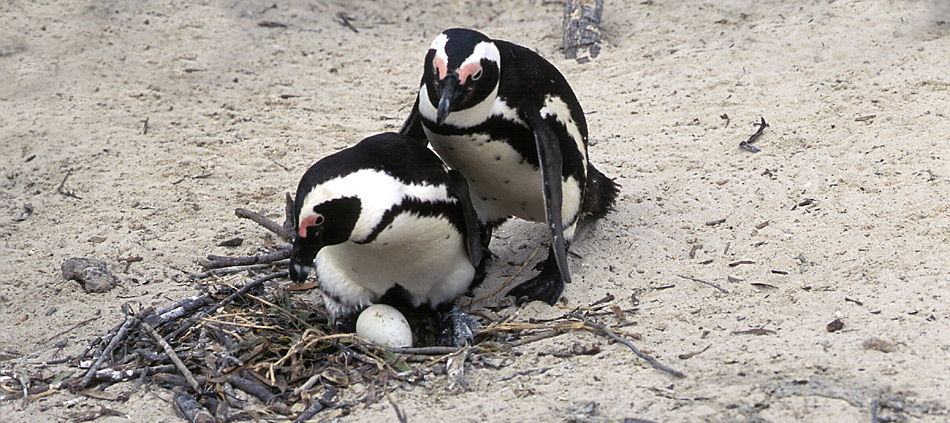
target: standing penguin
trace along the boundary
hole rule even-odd
[[[580,220],[593,220],[604,216],[616,200],[619,186],[591,165],[587,155],[588,133],[583,110],[567,81],[552,64],[533,51],[506,41],[494,40],[474,30],[456,28],[443,31],[432,43],[425,59],[421,87],[413,109],[401,132],[428,141],[448,166],[462,173],[468,183],[472,201],[484,230],[483,241],[488,243],[492,228],[513,215],[531,221],[546,222],[552,234],[552,245],[540,274],[508,292],[520,303],[531,300],[541,300],[554,305],[570,278],[566,257],[567,243],[572,239]]]
[[[482,261],[476,214],[471,205],[465,181],[456,171],[448,172],[437,156],[416,141],[395,133],[385,133],[366,138],[356,145],[321,159],[303,175],[296,192],[294,213],[295,233],[290,264],[290,278],[297,283],[303,283],[314,268],[331,318],[351,317],[372,303],[391,300],[414,307],[427,307],[442,314],[441,344],[462,345],[472,340],[479,323],[453,305],[454,300],[485,276],[477,268]]]

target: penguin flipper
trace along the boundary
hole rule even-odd
[[[417,95],[409,115],[403,124],[399,131],[399,134],[405,135],[415,140],[420,142],[423,147],[428,146],[428,141],[422,126],[422,122],[419,110],[419,97]]]
[[[562,208],[562,159],[558,149],[559,143],[556,135],[550,125],[539,113],[528,115],[529,123],[533,128],[541,173],[546,217],[546,222],[552,234],[551,252],[538,276],[512,289],[508,294],[516,297],[519,304],[527,300],[541,300],[553,305],[563,291],[564,284],[571,282],[567,259],[567,247],[563,229]],[[557,272],[552,272],[551,266],[556,264]]]
[[[541,173],[547,223],[552,235],[552,245],[560,274],[565,283],[570,283],[571,279],[567,261],[567,248],[564,233],[562,213],[562,157],[559,150],[559,142],[555,133],[548,122],[538,114],[534,114],[529,118],[534,131],[536,145]]]
[[[465,237],[469,255],[471,261],[473,266],[478,267],[482,262],[483,254],[483,248],[481,238],[481,233],[475,209],[471,200],[468,188],[468,184],[460,172],[453,170],[449,170],[449,188],[457,197],[461,207],[465,225]]]

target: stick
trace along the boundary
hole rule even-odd
[[[72,174],[73,170],[71,169],[67,171],[67,172],[62,181],[57,188],[57,193],[65,196],[70,197],[77,199],[82,199],[72,191],[64,190],[64,186],[68,178]]]
[[[350,22],[350,18],[346,16],[343,12],[338,12],[337,15],[343,25],[351,30],[355,33],[359,33],[359,32]]]
[[[280,272],[264,276],[248,283],[243,287],[220,302],[209,309],[193,316],[179,328],[164,337],[167,340],[173,339],[196,324],[200,320],[209,316],[216,311],[225,306],[240,296],[246,293],[255,287],[269,280],[288,276],[289,272]]]
[[[629,341],[616,335],[615,333],[602,325],[595,323],[581,316],[574,314],[570,315],[570,316],[583,322],[587,325],[599,330],[612,339],[625,345],[629,348],[639,357],[650,363],[653,367],[666,372],[678,378],[682,378],[686,376],[681,372],[660,363],[653,357],[641,351]]]
[[[686,279],[705,284],[709,286],[713,287],[724,293],[730,293],[727,290],[715,284],[696,278],[677,274],[676,276]]]
[[[748,140],[740,142],[739,146],[744,149],[751,152],[755,153],[760,151],[760,149],[756,147],[751,145],[763,133],[765,128],[769,127],[769,126],[764,119],[764,117],[761,117],[761,122],[754,123],[754,125],[758,126],[758,129]]]
[[[189,313],[201,307],[210,303],[211,299],[206,294],[201,294],[186,298],[175,303],[160,310],[153,315],[144,319],[144,322],[156,327],[171,321],[176,320]]]
[[[460,348],[437,346],[431,347],[418,347],[384,348],[392,352],[400,354],[429,355],[441,355],[454,353],[460,350]]]
[[[236,266],[244,266],[265,263],[269,263],[285,259],[290,256],[291,248],[287,247],[282,247],[273,252],[265,254],[252,256],[238,257],[211,255],[207,256],[207,260],[200,260],[199,264],[207,269],[213,269]]]
[[[173,404],[190,423],[213,423],[216,421],[207,410],[195,400],[195,398],[180,389],[176,388],[176,392],[173,399]]]
[[[285,192],[285,219],[283,225],[284,230],[288,233],[292,234],[295,230],[296,223],[295,220],[295,200],[289,192]]]
[[[509,344],[512,347],[517,347],[525,345],[534,342],[554,337],[562,334],[567,332],[557,329],[553,329],[548,331],[537,334],[528,338],[518,340]]]
[[[229,376],[227,380],[236,388],[260,399],[265,405],[269,405],[269,403],[278,397],[265,386],[248,379],[238,376]]]
[[[92,380],[99,382],[117,382],[137,377],[159,373],[166,373],[176,370],[174,365],[160,365],[156,366],[146,367],[137,369],[121,370],[106,369],[98,370],[94,375]]]
[[[293,423],[300,423],[305,422],[324,409],[330,406],[332,406],[330,402],[337,394],[338,390],[331,386],[328,390],[309,406],[295,419],[294,418]]]
[[[96,360],[90,367],[86,374],[80,382],[77,388],[85,388],[92,380],[96,372],[101,366],[107,356],[111,355],[114,350],[118,345],[120,341],[126,337],[133,327],[137,325],[145,313],[152,313],[148,310],[135,316],[128,316],[125,322]]]
[[[146,322],[142,322],[142,325],[147,332],[149,332],[166,353],[178,370],[185,378],[196,393],[200,393],[201,391],[200,387],[190,370],[188,369],[177,355],[173,348],[163,339],[161,335],[157,333],[153,327]]]
[[[29,360],[37,357],[49,350],[56,348],[64,348],[67,344],[69,340],[63,339],[58,342],[30,355],[11,360],[9,362],[16,362],[25,360]]]
[[[197,274],[191,274],[191,277],[195,279],[201,279],[213,276],[219,276],[242,272],[248,270],[258,270],[273,267],[279,267],[289,265],[289,260],[281,260],[268,263],[264,263],[249,265],[225,267],[210,270],[206,272]],[[288,251],[288,258],[289,256],[289,249]]]
[[[75,324],[69,328],[50,337],[43,342],[49,342],[49,341],[72,331],[82,326],[99,318],[101,312],[98,309],[96,315],[88,319],[82,321]]]
[[[290,241],[293,239],[293,234],[284,230],[283,226],[278,224],[258,213],[242,208],[237,208],[235,211],[236,216],[252,220],[265,228],[281,237],[285,240]]]
[[[386,391],[385,394],[386,397],[392,406],[400,423],[408,423],[407,419],[403,412],[399,408],[392,397],[388,391]]]

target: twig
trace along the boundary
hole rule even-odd
[[[764,119],[764,117],[761,117],[761,122],[754,123],[754,125],[759,126],[757,130],[748,140],[740,142],[739,146],[744,149],[751,152],[755,153],[761,151],[760,149],[751,144],[756,141],[759,136],[761,136],[765,128],[769,127],[769,126]]]
[[[293,238],[293,234],[284,230],[283,226],[278,224],[258,213],[242,208],[237,208],[235,211],[235,215],[241,218],[249,219],[262,226],[266,229],[272,232],[290,242]]]
[[[713,287],[724,293],[730,293],[727,290],[713,283],[709,282],[696,278],[677,274],[676,276],[686,279],[705,284],[709,286]]]
[[[517,347],[525,345],[529,343],[535,342],[546,339],[554,337],[562,334],[567,332],[557,329],[553,329],[548,331],[537,334],[528,338],[518,340],[509,344],[512,347]]]
[[[407,419],[403,412],[401,411],[388,391],[386,391],[385,396],[392,406],[400,423],[408,423]]]
[[[291,252],[291,247],[281,247],[274,251],[266,254],[250,256],[234,257],[228,256],[208,255],[206,260],[200,260],[199,264],[207,269],[213,269],[236,266],[242,266],[265,263],[269,263],[285,259],[289,257]]]
[[[305,422],[324,409],[332,405],[330,401],[337,395],[338,391],[335,387],[329,387],[327,391],[316,400],[301,413],[297,418],[293,420],[293,423],[300,423]]]
[[[421,347],[385,348],[388,350],[395,353],[403,354],[426,355],[441,355],[454,353],[460,350],[458,349],[460,348],[439,346],[435,346],[431,347]]]
[[[200,294],[180,300],[160,310],[153,315],[144,319],[144,321],[153,327],[157,327],[171,321],[176,320],[193,311],[205,305],[211,303],[211,299],[205,294]]]
[[[77,388],[85,388],[92,380],[96,372],[102,365],[106,357],[111,355],[114,350],[118,345],[139,322],[141,318],[145,317],[152,312],[150,308],[145,311],[135,316],[128,316],[125,322],[116,334],[111,340],[108,345],[90,367],[86,374],[81,380]]]
[[[227,380],[233,386],[238,389],[256,397],[266,404],[267,404],[277,396],[265,386],[246,378],[238,376],[230,376]]]
[[[146,117],[143,121],[143,135],[146,135],[148,131],[149,128],[148,124],[149,120],[149,117]]]
[[[147,332],[152,336],[165,352],[179,371],[185,378],[196,393],[200,393],[201,389],[190,370],[186,367],[172,347],[164,340],[160,334],[156,332],[154,328],[146,322],[142,322],[142,325]]]
[[[57,188],[57,193],[65,196],[80,199],[82,198],[71,191],[64,190],[64,186],[67,180],[74,170],[70,169],[67,172],[62,181]]]
[[[102,382],[117,382],[137,377],[159,373],[165,373],[174,371],[176,369],[174,365],[160,365],[158,366],[154,366],[135,369],[122,370],[104,369],[98,370],[94,375],[92,379],[93,381]]]
[[[20,357],[9,361],[15,362],[33,359],[50,350],[56,348],[64,348],[67,344],[69,340],[63,339],[54,344],[42,349],[41,350],[27,356]]]
[[[212,423],[216,421],[207,410],[190,395],[177,388],[173,401],[175,406],[189,423]]]
[[[189,275],[194,279],[203,279],[212,276],[221,276],[229,274],[237,273],[249,270],[257,270],[275,267],[279,267],[289,265],[289,260],[281,260],[272,262],[248,265],[225,267],[210,270],[206,272]]]
[[[660,363],[653,357],[641,351],[629,341],[616,335],[613,331],[599,324],[593,322],[577,314],[571,314],[570,317],[580,320],[585,324],[599,330],[612,339],[625,345],[629,348],[639,357],[650,363],[653,367],[666,372],[676,377],[681,378],[686,377],[683,373]]]
[[[183,332],[188,330],[200,320],[210,315],[219,309],[225,306],[240,296],[246,293],[255,287],[269,280],[288,276],[289,272],[280,272],[267,275],[248,283],[240,289],[209,309],[193,316],[179,328],[164,337],[166,340],[173,339]]]
[[[96,315],[88,319],[79,322],[75,324],[67,329],[56,334],[46,339],[44,343],[61,336],[74,330],[88,323],[98,319],[101,313],[98,309]]]
[[[342,24],[346,27],[350,29],[355,33],[359,33],[359,32],[350,22],[350,18],[346,16],[343,12],[339,12],[338,11],[337,16],[341,21]]]

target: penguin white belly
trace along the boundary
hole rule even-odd
[[[512,216],[535,222],[545,222],[546,218],[540,170],[525,160],[507,142],[491,141],[487,134],[445,136],[433,133],[426,128],[426,134],[436,152],[448,165],[462,173],[468,181],[472,202],[480,217],[488,221],[495,221]],[[580,207],[580,184],[572,177],[562,181],[562,219],[565,226],[565,235],[570,239],[573,233],[573,226]]]
[[[339,305],[340,310],[330,310],[335,316],[360,309],[376,301],[391,288],[398,284],[410,294],[413,307],[428,303],[435,306],[456,298],[467,290],[474,276],[474,269],[470,261],[462,235],[444,218],[434,217],[420,217],[404,213],[400,215],[370,243],[359,244],[348,241],[342,244],[325,247],[319,252],[315,261],[315,269],[321,284],[321,289],[339,304],[327,304],[331,307]]]

